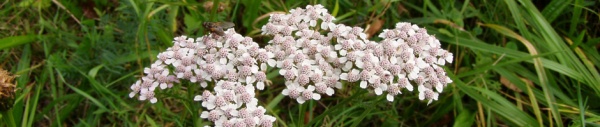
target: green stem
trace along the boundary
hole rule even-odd
[[[4,112],[2,112],[2,117],[4,118],[2,118],[7,127],[16,127],[16,124],[14,120],[13,111],[11,108],[10,110],[8,110]]]

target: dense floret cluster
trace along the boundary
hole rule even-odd
[[[273,56],[264,50],[259,50],[258,44],[248,37],[243,37],[231,29],[226,31],[224,36],[213,35],[201,37],[196,39],[184,36],[176,37],[173,42],[174,46],[168,49],[164,52],[158,54],[158,60],[148,68],[144,69],[145,76],[131,86],[130,98],[139,94],[139,100],[148,100],[153,103],[157,103],[157,99],[154,95],[157,88],[164,89],[170,88],[181,80],[187,80],[191,82],[199,84],[202,88],[206,88],[209,83],[215,83],[213,91],[205,90],[202,94],[195,97],[194,100],[202,102],[202,106],[209,110],[202,112],[201,117],[214,122],[216,126],[226,126],[240,124],[252,126],[271,126],[275,119],[274,117],[264,114],[266,110],[262,106],[258,106],[258,99],[255,98],[255,88],[260,90],[264,89],[264,83],[267,81],[265,72],[268,61],[267,56]],[[167,66],[174,67],[171,71]]]
[[[413,90],[413,85],[417,85],[420,100],[426,99],[430,102],[437,99],[438,94],[447,84],[453,82],[446,75],[444,70],[439,66],[452,61],[453,57],[451,53],[442,49],[439,41],[434,36],[428,35],[426,29],[407,23],[397,23],[395,29],[385,31],[378,36],[384,39],[380,43],[368,40],[363,28],[347,26],[333,23],[334,17],[327,13],[322,5],[306,6],[306,9],[298,8],[290,10],[290,14],[273,14],[266,25],[262,27],[263,34],[272,35],[274,39],[269,41],[270,45],[264,49],[274,53],[278,68],[281,68],[280,74],[286,79],[286,89],[284,89],[283,94],[295,99],[300,103],[310,99],[318,100],[321,94],[331,95],[335,93],[335,89],[342,89],[341,79],[350,82],[359,82],[361,88],[373,90],[378,96],[386,92],[388,101],[393,101],[395,95],[400,94],[402,89]]]
[[[372,91],[377,95],[386,95],[388,101],[394,101],[395,96],[402,93],[403,89],[411,92],[416,85],[419,95],[419,99],[432,101],[437,100],[444,87],[452,81],[441,67],[447,63],[451,63],[453,59],[453,54],[443,49],[439,41],[433,36],[429,35],[425,29],[409,23],[397,23],[395,29],[384,30],[379,36],[383,41],[377,42],[368,40],[363,28],[357,27],[351,27],[334,23],[335,18],[321,5],[309,6],[305,9],[299,8],[290,10],[290,14],[272,14],[268,23],[262,27],[263,34],[273,36],[268,45],[262,48],[249,37],[245,37],[237,33],[232,29],[225,31],[223,36],[212,34],[197,38],[189,38],[185,36],[176,37],[173,42],[174,46],[157,55],[158,60],[149,67],[144,69],[145,76],[132,85],[130,97],[138,96],[138,100],[147,100],[152,103],[156,103],[155,91],[170,88],[181,80],[186,80],[197,84],[206,89],[211,84],[212,90],[205,89],[202,94],[193,99],[201,102],[203,107],[208,110],[202,112],[201,117],[213,122],[217,126],[272,126],[275,118],[269,115],[265,115],[265,108],[258,105],[258,101],[255,97],[255,91],[264,89],[268,80],[266,75],[268,67],[281,69],[277,72],[284,78],[286,87],[281,93],[302,103],[308,100],[319,100],[322,95],[332,96],[336,89],[343,89],[343,82],[351,82],[344,85],[357,84],[362,88]]]

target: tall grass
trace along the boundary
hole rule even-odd
[[[332,97],[325,97],[318,101],[310,101],[301,105],[281,95],[283,80],[275,73],[268,75],[274,84],[258,94],[260,102],[277,120],[275,126],[512,126],[600,126],[600,118],[598,114],[600,94],[600,57],[598,50],[600,39],[599,1],[569,0],[533,1],[527,0],[502,0],[498,1],[478,0],[419,1],[415,0],[401,1],[393,0],[371,1],[315,0],[308,1],[294,0],[214,0],[215,3],[223,2],[223,11],[198,1],[136,0],[114,1],[91,0],[87,1],[65,0],[10,0],[0,3],[0,63],[4,69],[20,76],[15,79],[18,90],[13,109],[2,112],[0,126],[203,126],[211,123],[198,117],[202,110],[200,104],[193,101],[193,96],[200,93],[199,87],[191,83],[183,83],[170,90],[157,94],[163,98],[157,105],[128,98],[129,87],[142,73],[143,68],[156,59],[156,55],[170,46],[174,36],[185,35],[196,37],[207,34],[200,24],[205,21],[229,21],[236,24],[236,30],[263,45],[272,37],[260,35],[260,27],[267,22],[269,14],[286,12],[293,8],[314,4],[322,4],[337,17],[336,23],[372,28],[376,34],[385,29],[393,28],[396,22],[404,21],[415,23],[428,29],[429,33],[435,35],[447,49],[454,53],[455,62],[446,68],[454,83],[447,86],[439,100],[429,104],[419,101],[416,94],[408,93],[398,96],[395,102],[390,103],[383,97],[376,96],[349,83]]]

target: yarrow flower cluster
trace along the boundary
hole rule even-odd
[[[401,89],[413,90],[413,83],[417,86],[420,100],[437,100],[439,94],[447,84],[453,81],[446,76],[444,69],[439,66],[452,62],[453,58],[451,53],[441,48],[440,42],[434,36],[428,35],[426,29],[407,23],[397,23],[395,29],[385,31],[378,36],[384,39],[380,43],[368,40],[363,28],[347,26],[333,23],[334,18],[321,5],[309,6],[305,9],[299,8],[290,10],[290,14],[273,14],[266,25],[262,27],[263,34],[275,36],[273,40],[269,41],[270,45],[264,48],[274,53],[278,68],[281,68],[280,74],[286,79],[286,89],[284,89],[283,94],[295,99],[300,103],[310,99],[319,100],[320,94],[333,95],[335,89],[343,88],[339,80],[344,80],[348,82],[359,82],[361,88],[373,90],[377,96],[387,92],[387,100],[393,101],[395,96],[401,93]]]
[[[201,95],[197,95],[193,100],[202,102],[202,106],[209,110],[202,112],[201,117],[209,120],[215,123],[215,126],[261,126],[270,127],[275,120],[274,116],[265,115],[266,110],[261,106],[257,106],[259,100],[255,98],[255,88],[260,90],[264,89],[265,83],[267,81],[265,72],[268,63],[275,64],[274,60],[269,60],[273,55],[267,52],[263,49],[259,49],[259,45],[250,38],[236,33],[233,29],[228,29],[223,36],[213,35],[205,36],[195,39],[184,36],[176,37],[173,42],[174,46],[169,48],[164,52],[158,54],[158,60],[149,67],[144,69],[145,76],[130,87],[132,91],[128,96],[133,97],[139,94],[139,100],[148,100],[152,103],[156,103],[158,99],[154,96],[156,88],[165,89],[170,88],[181,80],[187,80],[193,83],[198,83],[202,88],[206,88],[209,83],[214,83],[213,91],[205,90]],[[174,67],[171,69],[167,66]]]
[[[265,115],[265,108],[258,105],[258,101],[255,97],[255,91],[264,89],[268,80],[266,75],[267,67],[279,68],[279,73],[285,80],[286,87],[281,93],[294,99],[299,103],[303,103],[309,100],[319,100],[322,95],[332,96],[336,89],[342,89],[342,81],[349,85],[358,84],[361,88],[373,91],[377,95],[386,94],[388,101],[394,101],[394,96],[401,94],[404,88],[411,92],[416,84],[420,100],[429,100],[428,104],[437,99],[443,88],[452,81],[441,67],[447,63],[451,63],[453,59],[452,53],[442,49],[439,40],[427,33],[426,29],[407,23],[397,23],[395,29],[385,30],[379,36],[384,40],[377,42],[368,40],[363,28],[347,26],[333,23],[335,19],[322,5],[307,5],[306,9],[298,8],[290,10],[290,14],[272,14],[268,23],[262,27],[263,34],[274,36],[263,49],[249,37],[243,37],[232,29],[228,29],[223,36],[212,34],[195,39],[184,36],[177,37],[173,40],[174,45],[158,55],[158,60],[149,67],[144,69],[145,76],[132,85],[129,96],[133,98],[138,95],[139,100],[147,100],[152,103],[156,103],[155,91],[170,88],[181,80],[185,80],[199,84],[203,89],[211,85],[213,90],[204,90],[202,94],[195,97],[194,101],[201,101],[202,106],[208,110],[202,112],[201,117],[213,122],[217,126],[272,126],[275,118],[269,115]]]
[[[341,73],[340,64],[334,64],[338,56],[334,49],[330,44],[334,33],[330,33],[329,36],[322,35],[317,31],[310,28],[316,27],[318,19],[323,19],[322,25],[324,29],[331,27],[337,27],[332,22],[335,18],[327,13],[327,10],[320,5],[314,6],[309,6],[305,9],[298,8],[290,10],[290,14],[286,15],[280,14],[271,15],[268,23],[262,27],[263,34],[274,36],[273,40],[269,41],[269,45],[264,48],[274,53],[277,63],[276,67],[281,69],[279,72],[285,79],[286,88],[281,93],[295,99],[300,103],[304,103],[307,100],[319,100],[322,93],[330,96],[334,94],[334,89],[339,89],[343,87],[339,77]]]

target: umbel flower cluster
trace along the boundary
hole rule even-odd
[[[196,38],[189,38],[185,36],[176,37],[173,41],[174,45],[158,55],[158,60],[144,70],[145,75],[131,86],[130,98],[137,97],[143,101],[147,100],[155,104],[158,100],[155,95],[156,90],[170,89],[182,79],[197,84],[205,89],[201,95],[197,95],[194,100],[199,101],[206,110],[201,113],[201,117],[213,122],[215,126],[272,126],[276,118],[265,114],[265,108],[258,105],[258,101],[255,97],[256,90],[263,90],[268,80],[266,75],[268,67],[279,69],[278,73],[284,78],[286,87],[281,93],[302,103],[308,100],[319,100],[322,95],[332,96],[336,89],[341,89],[345,85],[358,85],[362,88],[372,91],[377,95],[386,95],[388,101],[394,101],[394,96],[402,93],[403,89],[410,91],[416,86],[418,90],[420,100],[427,100],[431,102],[438,99],[439,94],[447,84],[452,82],[440,66],[452,62],[453,57],[451,53],[441,48],[440,42],[434,36],[428,35],[425,29],[409,23],[397,23],[395,29],[386,30],[378,36],[384,40],[377,42],[368,40],[363,28],[347,26],[333,23],[335,19],[322,5],[307,5],[306,9],[298,8],[290,10],[290,14],[272,14],[268,23],[262,27],[263,34],[273,36],[268,45],[262,48],[249,37],[245,37],[237,33],[232,29],[228,29],[223,36],[212,34]]]
[[[179,80],[186,80],[199,85],[203,88],[209,87],[209,83],[214,84],[213,91],[208,90],[204,90],[202,94],[195,97],[194,100],[202,102],[202,106],[208,110],[201,112],[201,117],[209,120],[215,123],[215,126],[235,126],[239,125],[256,126],[263,126],[270,127],[275,120],[274,116],[265,115],[265,108],[257,105],[259,100],[255,98],[255,88],[262,90],[267,77],[265,73],[268,53],[263,49],[259,49],[259,45],[253,41],[248,37],[244,37],[231,29],[226,31],[224,36],[213,35],[201,37],[196,39],[181,36],[174,39],[174,46],[169,48],[164,52],[158,54],[158,60],[149,67],[144,69],[145,76],[130,87],[132,91],[129,96],[133,97],[139,94],[139,100],[148,100],[152,103],[156,103],[157,99],[155,95],[157,88],[164,89],[171,88],[174,83],[179,83]],[[258,68],[259,64],[263,68]],[[168,65],[174,69],[169,69]]]
[[[361,88],[373,90],[377,96],[387,92],[387,101],[393,101],[395,96],[401,93],[402,89],[413,90],[413,85],[417,85],[420,100],[437,100],[439,94],[448,83],[453,81],[446,75],[444,69],[439,66],[452,61],[453,57],[451,53],[442,49],[439,41],[434,36],[428,35],[426,29],[407,23],[397,23],[395,29],[386,30],[378,36],[384,39],[380,43],[368,40],[363,28],[347,26],[333,23],[334,18],[321,5],[309,6],[304,9],[299,8],[290,10],[290,14],[273,14],[266,25],[262,27],[263,34],[275,36],[264,49],[274,53],[278,68],[282,68],[279,72],[286,80],[287,88],[283,90],[283,94],[295,99],[300,103],[310,99],[319,100],[322,94],[330,96],[335,93],[335,89],[343,88],[341,81],[351,82],[344,85],[351,85],[358,81]]]

